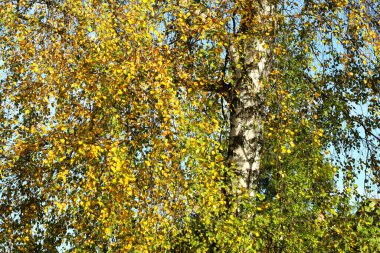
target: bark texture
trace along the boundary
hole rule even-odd
[[[238,183],[240,187],[247,189],[250,194],[254,194],[255,185],[254,183],[259,172],[262,142],[262,131],[263,129],[262,116],[263,103],[262,98],[262,82],[266,77],[268,73],[268,49],[264,47],[265,42],[255,37],[250,40],[245,40],[238,46],[231,46],[230,51],[231,59],[234,66],[234,84],[231,91],[230,116],[230,138],[228,158],[230,164],[235,167],[236,171],[240,178]],[[262,4],[259,10],[260,14],[270,14],[270,6],[267,4]]]

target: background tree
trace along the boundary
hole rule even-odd
[[[366,194],[379,185],[379,106],[378,61],[380,45],[379,34],[379,4],[375,1],[214,1],[121,1],[33,0],[0,2],[1,98],[1,111],[0,248],[6,252],[51,252],[64,251],[83,252],[156,251],[193,252],[358,252],[377,252],[379,238],[374,222],[374,204],[359,204],[362,196],[357,193],[356,179],[364,172]]]

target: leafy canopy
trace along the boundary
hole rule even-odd
[[[377,0],[237,1],[193,1],[49,0],[29,1],[19,0],[0,3],[1,96],[0,130],[0,251],[31,252],[166,252],[374,252],[379,250],[378,203],[374,200],[363,200],[357,191],[357,179],[363,180],[366,196],[372,196],[379,185],[379,129],[380,119],[379,96],[380,6]],[[262,163],[255,196],[251,196],[232,183],[238,175],[228,161],[230,92],[234,89],[235,75],[229,51],[232,45],[240,50],[247,41],[262,41],[269,52],[270,72],[261,85],[263,130]],[[270,14],[259,14],[263,4],[272,7]]]

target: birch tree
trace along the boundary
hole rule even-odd
[[[377,252],[379,245],[378,228],[374,225],[379,181],[379,19],[379,5],[376,0],[249,1],[196,1],[49,0],[11,1],[0,2],[0,62],[1,102],[0,119],[1,136],[0,159],[0,250],[6,252],[307,252]]]

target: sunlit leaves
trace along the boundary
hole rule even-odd
[[[0,114],[1,141],[0,146],[0,249],[24,252],[55,252],[58,246],[77,252],[125,252],[197,251],[254,252],[274,251],[297,252],[354,252],[364,244],[363,251],[374,252],[376,245],[374,204],[363,205],[355,217],[351,206],[360,170],[366,170],[366,190],[371,193],[371,184],[378,187],[379,163],[379,74],[379,4],[375,1],[271,1],[272,15],[257,15],[260,2],[246,1],[82,1],[65,1],[9,1],[0,4],[0,94],[2,108]],[[232,183],[237,174],[228,165],[227,158],[230,101],[237,72],[243,71],[243,59],[233,67],[231,47],[236,47],[241,56],[247,41],[264,41],[271,69],[261,86],[263,97],[261,114],[264,122],[262,168],[253,197]],[[341,193],[334,185],[334,175],[343,177]]]

